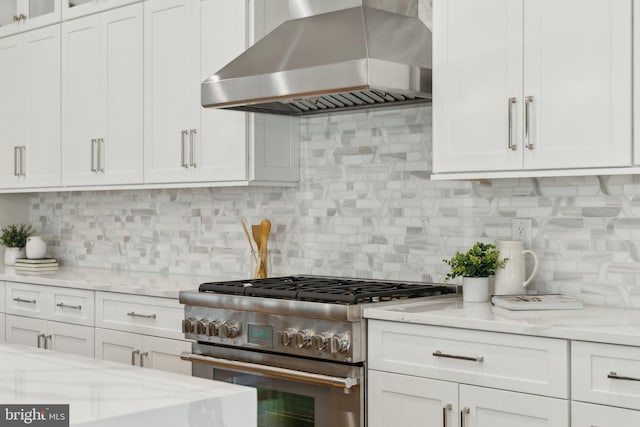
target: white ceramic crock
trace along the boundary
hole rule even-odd
[[[27,258],[32,259],[40,259],[45,258],[46,254],[47,246],[45,241],[39,236],[32,236],[27,238],[26,249],[26,254]]]
[[[4,264],[7,266],[11,266],[15,265],[16,258],[25,258],[25,253],[24,248],[6,247],[4,257]]]

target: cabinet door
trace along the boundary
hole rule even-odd
[[[522,165],[521,115],[522,109],[523,36],[522,29],[523,0],[436,0],[434,7],[434,49],[433,128],[434,172],[445,172],[490,170],[494,171],[520,169]]]
[[[578,402],[571,402],[571,427],[609,427],[636,426],[640,425],[640,411],[619,408]]]
[[[104,78],[103,87],[106,105],[105,117],[103,119],[104,139],[101,143],[100,163],[99,168],[105,171],[98,175],[104,184],[125,184],[142,183],[143,179],[143,11],[142,2],[134,5],[106,12],[101,15],[101,42],[100,49],[102,53]]]
[[[59,186],[61,169],[60,158],[61,149],[60,142],[61,99],[60,72],[60,25],[56,25],[25,33],[25,74],[26,82],[24,95],[25,99],[26,129],[25,127],[26,142],[23,153],[24,179],[22,186],[35,187],[44,187]]]
[[[22,35],[18,35],[0,39],[0,70],[2,70],[2,78],[0,78],[0,125],[1,138],[0,139],[0,187],[9,188],[19,186],[22,180],[17,176],[19,167],[17,163],[18,157],[16,147],[26,144],[26,140],[24,132],[26,128],[25,115],[25,98],[24,94],[26,85],[24,63],[24,40]]]
[[[59,22],[61,15],[61,0],[4,0],[0,2],[0,37],[17,32],[22,32]]]
[[[200,134],[194,137],[193,155],[197,162],[197,179],[204,181],[247,180],[247,114],[242,112],[200,107]],[[201,44],[200,53],[201,63],[199,79],[194,84],[199,90],[200,82],[208,78],[245,50],[247,46],[247,33],[246,29],[247,13],[247,2],[235,0],[202,0],[201,5]],[[210,25],[213,21],[217,25]]]
[[[524,120],[529,122],[529,145],[525,153],[524,169],[540,169],[627,166],[631,166],[632,124],[632,0],[525,0],[524,39],[524,96],[530,99],[530,113]]]
[[[105,360],[132,365],[138,365],[139,359],[142,346],[142,336],[140,335],[117,331],[95,328],[95,358]]]
[[[486,388],[463,385],[459,385],[459,404],[463,426],[468,427],[539,427],[543,426],[550,427],[567,427],[569,423],[569,404],[567,400],[551,398]]]
[[[143,349],[141,355],[141,366],[187,375],[191,375],[191,362],[185,361],[180,358],[180,354],[191,350],[191,342],[148,336],[144,336]]]
[[[46,320],[10,315],[6,315],[6,342],[9,344],[18,344],[33,347],[44,348],[44,337],[47,330],[47,322]]]
[[[96,172],[98,160],[96,139],[104,138],[103,122],[106,106],[104,90],[104,74],[100,43],[101,32],[100,23],[101,15],[94,15],[82,19],[66,22],[62,26],[62,136],[63,140],[62,179],[63,185],[79,185],[96,183],[98,173]]]
[[[64,20],[66,20],[95,13],[112,8],[118,7],[139,1],[140,0],[62,0],[62,16]]]
[[[145,27],[145,121],[144,166],[145,182],[184,182],[192,179],[188,156],[189,134],[190,130],[199,128],[200,85],[193,82],[199,81],[200,23],[199,16],[200,2],[189,0],[156,0],[144,3]]]
[[[55,322],[48,322],[47,327],[47,334],[45,338],[46,342],[45,348],[52,350],[89,357],[94,357],[95,348],[94,337],[94,328],[85,326]]]
[[[401,426],[405,427],[440,426],[453,426],[458,425],[458,385],[455,383],[369,370],[368,375],[368,418],[370,427]]]

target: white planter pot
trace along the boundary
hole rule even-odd
[[[5,247],[4,264],[7,266],[11,266],[15,265],[16,258],[25,258],[25,253],[24,248]]]
[[[489,277],[463,277],[463,302],[488,302],[490,294],[490,284]]]

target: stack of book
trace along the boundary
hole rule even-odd
[[[571,310],[582,309],[583,305],[582,300],[574,296],[558,294],[550,294],[528,295],[492,295],[491,300],[493,313],[504,317],[517,319],[524,318],[543,318],[555,315],[570,315]]]
[[[32,274],[50,274],[55,273],[58,269],[59,265],[56,258],[33,259],[20,258],[16,260],[14,267],[16,272]]]

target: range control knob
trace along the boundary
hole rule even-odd
[[[290,346],[292,345],[293,339],[295,332],[295,330],[288,329],[290,330],[283,331],[279,331],[277,335],[278,335],[278,340],[280,344],[281,345],[285,347]]]
[[[312,336],[313,338],[313,332],[309,330],[304,330],[302,331],[298,331],[294,336],[294,346],[299,349],[307,348],[311,346]]]
[[[182,322],[182,332],[186,334],[191,333],[195,333],[196,329],[196,321],[198,321],[194,318],[189,318],[187,319],[183,319]]]
[[[312,345],[314,350],[319,351],[327,351],[330,339],[330,337],[324,334],[320,334],[322,335],[316,335],[312,337]]]
[[[205,335],[207,332],[208,320],[206,319],[201,319],[196,322],[196,334],[201,335]]]
[[[218,335],[223,338],[235,338],[240,335],[240,324],[235,321],[224,321],[219,328]]]
[[[215,336],[219,335],[219,332],[221,324],[219,321],[210,321],[208,326],[208,330],[207,335],[210,336]]]
[[[333,354],[344,352],[348,352],[350,348],[350,342],[348,336],[341,336],[335,335],[331,337],[329,344],[329,352]]]

